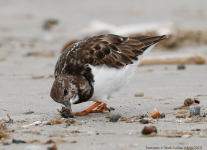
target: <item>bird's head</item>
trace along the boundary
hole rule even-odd
[[[78,91],[77,85],[73,82],[72,78],[69,77],[71,76],[58,76],[55,80],[52,87],[50,95],[53,100],[59,103],[63,104],[67,107],[71,109],[71,104],[74,103],[79,100]]]

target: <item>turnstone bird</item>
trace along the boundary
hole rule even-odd
[[[73,44],[66,49],[59,58],[56,64],[54,73],[55,79],[54,83],[53,83],[50,95],[53,100],[64,105],[68,110],[64,112],[72,112],[71,104],[76,104],[88,101],[92,101],[96,102],[96,103],[84,111],[80,112],[74,113],[74,115],[87,115],[88,113],[101,112],[105,110],[110,110],[106,106],[107,101],[111,94],[120,90],[127,82],[132,77],[137,66],[140,62],[144,55],[148,52],[160,41],[166,38],[166,35],[158,36],[148,36],[128,37],[124,37],[117,35],[109,34],[104,35],[100,35],[86,38]],[[104,104],[99,109],[93,110],[93,109],[102,103]]]

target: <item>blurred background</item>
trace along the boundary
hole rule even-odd
[[[149,35],[155,35],[168,34],[169,38],[158,44],[156,48],[151,51],[142,65],[163,64],[205,64],[207,55],[207,12],[206,8],[207,4],[207,0],[192,1],[194,0],[159,0],[153,1],[129,0],[106,0],[104,1],[90,0],[19,0],[0,0],[0,72],[2,93],[0,94],[7,96],[11,87],[19,87],[18,84],[22,86],[22,90],[16,91],[19,94],[23,94],[34,93],[40,86],[45,88],[46,94],[48,98],[53,79],[43,82],[36,80],[38,86],[31,87],[31,90],[25,93],[24,88],[29,88],[31,84],[30,82],[22,84],[21,79],[30,79],[53,78],[54,67],[58,58],[67,46],[76,41],[86,37],[99,34],[110,33],[126,36]],[[13,79],[19,79],[13,83]]]
[[[167,49],[179,49],[180,47],[203,46],[207,44],[207,32],[206,28],[207,22],[207,12],[206,8],[207,4],[206,0],[194,1],[188,0],[178,1],[162,0],[152,1],[122,0],[104,1],[86,0],[88,1],[79,0],[75,1],[75,0],[21,0],[16,1],[12,0],[0,0],[0,61],[4,61],[7,59],[13,54],[28,56],[51,57],[56,57],[56,55],[60,55],[62,49],[69,42],[79,40],[88,36],[107,33],[111,33],[129,36],[136,36],[137,34],[154,35],[166,34],[171,35],[169,39],[159,45]],[[33,53],[35,52],[43,52],[41,53]]]

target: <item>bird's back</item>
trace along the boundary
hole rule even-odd
[[[124,37],[116,35],[110,34],[105,34],[107,35],[102,35],[86,38],[68,47],[60,57],[56,65],[55,70],[55,77],[61,74],[83,75],[91,80],[94,78],[90,75],[92,70],[87,65],[98,66],[106,66],[109,68],[115,68],[120,69],[125,67],[130,64],[132,64],[140,59],[138,56],[142,56],[147,49],[151,46],[162,40],[167,37],[165,35],[161,36],[150,36],[128,37]]]
[[[68,47],[60,57],[56,65],[55,70],[55,77],[63,74],[75,76],[82,76],[94,87],[94,91],[93,96],[89,99],[93,101],[105,102],[107,97],[108,97],[115,92],[119,91],[129,80],[132,77],[137,66],[146,53],[152,49],[156,43],[166,38],[165,34],[164,36],[150,36],[128,37],[124,37],[116,35],[110,34],[106,34],[92,37],[84,39]],[[80,102],[87,101],[88,100],[83,100]]]

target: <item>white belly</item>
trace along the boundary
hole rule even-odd
[[[134,64],[127,65],[127,66],[121,69],[112,68],[108,68],[108,67],[104,65],[102,66],[96,66],[88,65],[91,67],[95,82],[94,85],[94,93],[92,97],[89,101],[91,101],[107,103],[108,98],[113,94],[117,92],[126,85],[126,83],[130,81],[130,79],[134,74],[135,70],[140,62],[140,61],[144,56],[145,54],[151,50],[154,46],[155,45],[152,45],[145,51],[143,55],[138,56],[138,61],[135,61]]]
[[[121,88],[125,87],[124,86],[134,74],[134,70],[136,69],[136,65],[129,65],[124,68],[120,69],[113,68],[109,68],[105,66],[100,67],[90,66],[94,75],[94,81],[95,79],[94,88],[94,93],[90,101],[100,102],[104,102],[105,103],[110,96],[116,92],[118,92]]]

